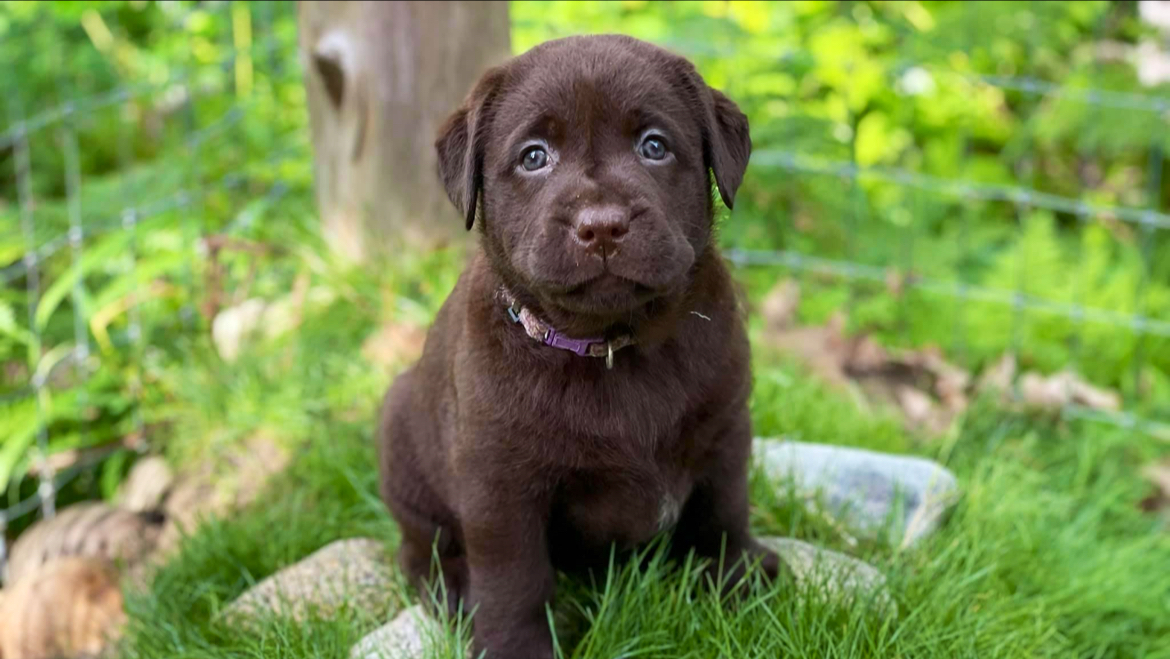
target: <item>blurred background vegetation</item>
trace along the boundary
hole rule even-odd
[[[264,428],[293,439],[310,437],[332,423],[368,422],[390,374],[362,355],[363,342],[387,323],[424,328],[457,277],[459,249],[401,255],[386,267],[352,268],[333,257],[321,239],[316,213],[295,4],[290,2],[7,2],[0,10],[0,277],[0,510],[34,493],[39,465],[53,455],[93,455],[72,461],[64,500],[111,495],[143,441],[182,463]],[[951,359],[974,371],[1010,351],[1026,366],[1049,372],[1070,366],[1098,385],[1122,391],[1127,408],[1153,420],[1170,418],[1170,340],[1141,328],[1170,318],[1170,232],[1157,227],[1170,199],[1170,179],[1161,172],[1170,137],[1170,83],[1147,72],[1157,54],[1139,44],[1166,44],[1131,2],[791,2],[511,2],[512,48],[518,53],[548,38],[584,32],[623,32],[659,43],[693,58],[710,84],[726,91],[750,116],[756,154],[734,215],[720,219],[724,247],[785,253],[796,274],[804,288],[801,321],[815,324],[844,309],[852,330],[867,330],[892,346],[940,345]],[[232,360],[214,349],[211,324],[219,311],[260,299],[265,332]],[[782,267],[737,270],[756,300],[784,273]],[[1017,188],[1072,201],[1058,208],[1017,195]],[[1042,310],[1092,308],[1115,323]],[[1004,300],[966,299],[954,293],[968,289],[999,291]],[[26,153],[31,173],[24,190],[16,174]],[[1081,212],[1081,203],[1130,211]],[[37,281],[30,281],[29,253],[36,254]]]

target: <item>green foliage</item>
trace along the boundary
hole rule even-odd
[[[1107,226],[1098,224],[1084,228],[1077,243],[1063,242],[1051,214],[1037,212],[1026,218],[1019,242],[998,255],[986,280],[990,287],[1019,290],[1025,295],[1058,303],[1115,311],[1121,323],[1136,315],[1154,319],[1170,317],[1170,288],[1154,285],[1143,291],[1142,280],[1146,277],[1139,249],[1130,240],[1118,241]],[[1021,324],[1019,342],[1043,370],[1055,370],[1073,362],[1089,377],[1113,387],[1129,386],[1130,368],[1146,367],[1163,379],[1170,371],[1170,342],[1163,338],[1142,338],[1115,324],[1088,321],[1080,328],[1075,320],[1055,315],[1034,315]],[[1003,326],[976,307],[972,315],[972,348],[989,357],[995,346],[1010,340]],[[1134,363],[1138,343],[1146,345],[1145,365]]]
[[[296,465],[247,513],[200,530],[146,592],[131,596],[127,657],[336,657],[377,623],[351,610],[334,622],[271,620],[256,634],[215,624],[216,611],[258,579],[340,537],[366,535],[397,543],[397,532],[379,501],[369,434],[390,373],[372,368],[359,348],[384,322],[428,324],[460,273],[460,253],[409,254],[388,266],[353,270],[332,260],[319,235],[312,196],[303,82],[297,69],[295,5],[182,2],[8,2],[0,12],[0,343],[0,483],[5,507],[35,491],[33,447],[44,432],[50,453],[105,444],[139,431],[181,465],[264,430],[291,447]],[[784,250],[880,274],[857,282],[801,269],[801,322],[823,322],[838,309],[891,345],[939,344],[974,369],[1012,348],[1029,369],[1074,368],[1127,394],[1129,408],[1152,415],[1170,395],[1170,344],[1099,319],[1170,318],[1170,244],[1166,235],[1103,215],[1089,220],[1000,200],[969,199],[950,182],[1025,188],[1104,205],[1166,208],[1170,181],[1150,179],[1170,142],[1163,115],[1146,107],[1169,89],[1141,89],[1129,64],[1100,59],[1100,42],[1133,43],[1145,37],[1132,5],[1101,2],[511,2],[516,52],[551,37],[584,32],[626,32],[680,51],[749,113],[756,153],[735,210],[719,224],[724,246]],[[881,412],[866,413],[764,349],[757,349],[751,411],[757,434],[930,455],[955,469],[966,494],[947,527],[913,553],[847,540],[834,525],[755,473],[751,524],[760,533],[796,536],[858,555],[885,570],[902,616],[877,620],[862,602],[839,607],[788,588],[759,588],[739,606],[725,606],[703,589],[696,565],[619,565],[599,583],[565,582],[554,618],[563,657],[1011,657],[1166,657],[1166,537],[1134,505],[1145,494],[1135,471],[1165,449],[1141,434],[1013,416],[980,404],[941,445],[924,447]],[[233,363],[218,357],[205,310],[257,299],[280,311],[288,331],[254,339]],[[30,145],[33,235],[22,232],[12,122],[35,118]],[[124,450],[85,470],[63,497],[111,496],[132,458]],[[71,130],[77,138],[81,193],[68,200],[64,151]],[[1026,301],[1093,310],[1085,322],[1010,304],[1017,290]],[[737,272],[756,301],[783,273],[761,267]],[[21,259],[36,248],[41,281],[30,309]],[[889,290],[881,274],[890,268],[938,285]],[[76,207],[85,230],[79,259],[65,239]],[[961,285],[996,295],[1005,304],[954,295]],[[75,364],[78,321],[91,355]],[[212,255],[205,238],[217,234],[235,242]],[[868,172],[855,180],[837,176],[843,165]],[[439,653],[459,656],[456,631]]]
[[[1131,472],[1160,449],[1155,440],[1079,425],[1062,427],[981,407],[972,412],[946,446],[925,451],[949,465],[963,483],[964,498],[940,533],[912,551],[900,551],[869,541],[855,545],[786,490],[756,474],[752,483],[752,523],[756,533],[801,538],[864,558],[885,572],[900,613],[890,621],[877,616],[864,596],[849,604],[830,602],[804,585],[755,586],[743,602],[721,601],[708,589],[698,563],[669,564],[653,545],[642,564],[623,563],[589,581],[562,577],[552,619],[561,656],[588,659],[622,656],[669,657],[1056,657],[1079,656],[1166,657],[1163,639],[1170,630],[1160,566],[1170,559],[1170,542],[1134,504],[1146,493]],[[148,592],[130,597],[130,634],[121,657],[341,657],[355,641],[384,622],[348,610],[333,621],[266,619],[256,633],[216,623],[215,614],[253,583],[337,538],[369,536],[385,540],[391,552],[398,534],[378,498],[368,432],[373,416],[369,409],[350,421],[327,414],[310,423],[309,436],[328,436],[330,441],[305,441],[292,468],[246,514],[207,526],[184,544],[181,555],[164,569]],[[881,419],[875,420],[792,369],[763,356],[756,361],[758,380],[780,384],[757,387],[752,400],[755,419],[766,432],[780,431],[871,448],[909,447],[908,438]],[[430,656],[456,657],[463,630],[450,630]],[[404,602],[417,601],[419,595],[403,585],[393,593]]]
[[[29,450],[44,427],[49,453],[106,443],[134,432],[140,416],[158,430],[175,420],[172,377],[193,365],[192,348],[207,339],[207,320],[196,313],[210,297],[226,293],[208,288],[212,273],[202,236],[224,232],[239,240],[299,249],[311,217],[310,165],[307,158],[303,84],[295,67],[295,18],[290,4],[154,3],[9,3],[0,7],[0,49],[13,64],[0,73],[0,102],[6,110],[0,148],[0,319],[0,404],[9,409],[0,431],[0,486],[11,500],[28,492],[21,478],[33,458]],[[25,233],[15,176],[17,121],[29,118],[31,235]],[[265,264],[226,252],[218,261],[229,292]],[[67,200],[64,142],[71,130],[79,146],[79,194]],[[268,293],[291,284],[288,265],[250,277],[251,285]],[[36,249],[39,290],[29,310],[22,259],[28,250]],[[75,337],[79,322],[91,356],[77,363]],[[82,247],[76,254],[67,236],[74,219],[82,226]],[[38,374],[44,381],[38,412],[31,383]],[[54,114],[67,102],[73,114]]]
[[[312,197],[305,94],[298,66],[293,3],[20,2],[0,9],[0,336],[0,489],[6,506],[35,491],[33,449],[43,431],[50,453],[110,443],[140,430],[179,464],[202,457],[260,429],[298,450],[295,471],[248,514],[200,532],[146,595],[132,599],[129,656],[337,656],[377,622],[353,617],[303,626],[276,620],[257,636],[215,626],[213,614],[250,583],[335,538],[368,533],[393,543],[396,532],[376,498],[368,434],[389,374],[369,366],[359,347],[385,321],[427,324],[453,285],[462,261],[457,252],[405,256],[388,266],[352,270],[333,261],[320,238]],[[750,116],[756,154],[733,213],[719,219],[724,246],[785,251],[861,268],[862,281],[802,270],[802,322],[822,322],[837,310],[890,345],[943,344],[949,356],[974,368],[1015,349],[1024,365],[1047,371],[1072,366],[1100,385],[1121,388],[1131,409],[1155,415],[1170,395],[1170,344],[1098,319],[1170,318],[1170,243],[1164,230],[1148,231],[1104,213],[1084,222],[1066,212],[969,197],[951,183],[1030,189],[1100,205],[1166,209],[1170,180],[1153,178],[1170,143],[1165,114],[1146,107],[1170,89],[1142,89],[1130,65],[1097,57],[1102,41],[1132,44],[1144,36],[1131,3],[788,2],[511,2],[515,51],[552,37],[583,32],[622,32],[652,40],[692,57],[708,81],[734,98]],[[1170,555],[1163,537],[1137,511],[1136,466],[1160,452],[1146,437],[1085,426],[1059,427],[978,407],[940,448],[918,445],[888,416],[866,413],[758,349],[752,412],[757,433],[940,457],[958,471],[968,495],[948,528],[919,553],[901,554],[870,544],[851,549],[833,526],[756,477],[752,523],[761,531],[790,534],[859,553],[889,572],[904,618],[883,624],[862,608],[803,603],[789,591],[761,589],[737,610],[695,592],[695,571],[620,569],[597,589],[569,585],[557,616],[564,656],[1040,656],[1165,656],[1166,587],[1153,578]],[[292,330],[254,343],[231,364],[216,355],[205,311],[252,299],[282,308]],[[15,176],[15,123],[30,123],[32,233],[25,236]],[[68,496],[110,496],[130,459],[124,450],[85,472]],[[64,149],[71,130],[79,143],[80,193],[67,199]],[[774,267],[737,271],[756,300],[783,274]],[[1092,310],[1085,322],[1010,304],[1017,290],[1029,302]],[[30,310],[22,258],[37,249],[40,285]],[[891,292],[880,275],[889,268],[931,284]],[[75,208],[84,226],[83,249],[75,260],[67,236]],[[226,236],[240,245],[210,254],[207,236]],[[79,321],[91,353],[74,364]],[[958,297],[962,286],[1000,298]],[[866,173],[853,179],[838,174],[854,166]]]

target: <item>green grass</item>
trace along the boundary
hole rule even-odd
[[[1062,424],[1044,418],[1009,416],[985,404],[974,407],[954,435],[927,444],[906,435],[892,417],[862,414],[853,403],[761,350],[756,357],[753,414],[757,433],[926,455],[946,463],[958,476],[965,494],[940,532],[912,550],[900,552],[875,542],[850,547],[835,528],[758,474],[753,475],[753,524],[757,533],[792,536],[859,556],[882,569],[901,613],[894,619],[882,618],[861,600],[844,606],[785,585],[757,586],[744,602],[722,602],[704,586],[696,565],[667,565],[658,553],[641,572],[622,564],[593,583],[562,581],[553,619],[560,651],[565,658],[662,657],[1170,657],[1170,575],[1170,536],[1135,505],[1147,492],[1137,469],[1166,448],[1145,437],[1096,425]],[[241,417],[237,410],[263,407],[255,398],[266,394],[274,405],[300,396],[304,411],[285,428],[298,458],[254,506],[235,518],[214,523],[187,540],[181,554],[162,570],[149,592],[129,597],[130,631],[120,656],[194,658],[345,657],[353,643],[382,623],[356,610],[306,624],[272,618],[255,631],[234,630],[215,622],[216,613],[255,582],[338,538],[364,536],[382,539],[391,553],[397,540],[396,528],[377,496],[372,431],[375,405],[389,375],[360,366],[355,339],[374,328],[378,315],[357,296],[343,299],[307,323],[298,335],[218,374],[225,381],[254,383],[235,392],[234,401],[203,401],[194,407],[208,425],[270,422],[263,417]],[[442,298],[443,286],[418,289],[417,281],[450,281],[451,261],[441,258],[420,266],[418,279],[404,277],[386,286],[392,293],[410,293],[428,310]],[[436,656],[458,657],[459,635],[454,630],[435,647]],[[312,351],[304,342],[331,342],[333,351]],[[417,595],[401,585],[393,595],[404,603]]]
[[[344,657],[352,643],[380,623],[354,611],[338,620],[301,625],[274,619],[256,634],[214,625],[215,613],[256,581],[335,539],[360,535],[381,538],[392,552],[397,532],[374,491],[373,412],[390,375],[369,366],[357,347],[385,319],[428,321],[459,272],[450,254],[424,256],[385,271],[339,274],[320,248],[306,153],[299,149],[307,115],[301,78],[278,49],[267,66],[257,57],[256,87],[247,102],[230,92],[229,70],[203,62],[202,95],[186,113],[169,117],[159,134],[118,107],[78,114],[88,253],[117,252],[118,260],[95,259],[76,306],[68,278],[74,265],[65,247],[41,265],[42,285],[62,294],[44,308],[43,345],[59,357],[74,337],[73,317],[163,272],[175,295],[142,304],[146,349],[125,346],[105,354],[94,378],[54,391],[50,450],[122,436],[135,429],[130,381],[145,382],[141,408],[151,441],[181,465],[263,429],[287,442],[297,457],[290,471],[250,510],[198,532],[147,593],[130,599],[131,631],[122,655],[133,657]],[[753,482],[755,530],[794,536],[859,555],[885,571],[902,616],[885,622],[858,605],[840,609],[782,588],[761,589],[737,607],[725,606],[696,586],[697,572],[654,562],[641,574],[621,565],[600,584],[565,583],[556,612],[558,646],[565,657],[998,657],[1170,657],[1170,541],[1164,527],[1135,507],[1147,491],[1138,469],[1168,449],[1140,433],[1008,414],[983,404],[972,409],[955,433],[930,443],[908,436],[892,415],[867,415],[790,364],[757,350],[753,407],[756,433],[930,456],[956,471],[965,495],[940,533],[910,553],[866,543],[850,548],[838,530],[757,475]],[[995,90],[939,75],[939,94],[911,99],[897,92],[898,63],[913,60],[963,73],[998,72],[1122,91],[1139,89],[1132,72],[1069,56],[1078,42],[1134,38],[1127,3],[1028,3],[1029,21],[1016,5],[989,3],[511,3],[517,51],[560,33],[620,31],[669,43],[691,53],[710,83],[727,91],[750,114],[756,145],[840,162],[860,154],[866,166],[905,169],[953,180],[1025,186],[1104,204],[1164,208],[1170,189],[1128,180],[1150,162],[1146,151],[1165,134],[1136,116]],[[1011,204],[978,203],[874,181],[843,188],[839,178],[796,173],[755,164],[738,196],[736,219],[722,225],[725,244],[792,251],[875,266],[910,266],[921,275],[1152,318],[1170,314],[1165,237],[1037,213],[1021,219]],[[951,359],[973,369],[1015,348],[1022,366],[1047,372],[1068,366],[1126,395],[1126,409],[1164,419],[1170,392],[1170,344],[1116,328],[1016,313],[1010,308],[913,291],[897,300],[881,284],[851,284],[805,272],[801,321],[822,322],[833,311],[852,306],[851,323],[894,345],[942,344]],[[228,46],[230,12],[194,10],[181,27],[128,5],[102,11],[119,38],[134,44],[141,71],[115,74],[92,48],[70,3],[12,4],[0,14],[0,43],[21,55],[0,87],[24,92],[29,112],[167,67],[174,72],[194,66],[192,44],[216,61]],[[205,260],[193,247],[192,232],[202,227],[284,250],[258,263],[241,254],[223,256],[230,292],[258,271],[251,294],[285,298],[302,275],[333,295],[297,330],[227,366],[207,346],[205,322],[183,320],[181,307],[205,302]],[[68,224],[58,133],[47,129],[32,138],[36,244],[60,238]],[[0,287],[0,395],[23,387],[42,356],[28,347],[23,280]],[[3,471],[23,474],[37,426],[31,398],[20,398],[0,412]],[[123,278],[122,207],[154,203],[193,186],[199,202],[144,221],[134,278]],[[0,266],[15,264],[25,250],[11,176],[0,181]],[[98,479],[78,478],[62,501],[111,495],[129,456],[107,460]],[[256,33],[293,47],[296,33],[293,6],[255,12]],[[740,273],[758,298],[779,274],[763,269]],[[7,492],[10,501],[32,494],[38,483],[18,475]],[[1089,185],[1072,161],[1092,164],[1102,180]],[[126,333],[126,313],[110,327]],[[919,28],[924,12],[936,28]]]

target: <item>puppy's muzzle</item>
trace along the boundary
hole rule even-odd
[[[573,219],[572,228],[578,245],[586,255],[598,258],[604,261],[614,256],[620,249],[624,239],[630,231],[632,213],[629,208],[616,205],[604,205],[600,206],[587,206],[577,211]]]

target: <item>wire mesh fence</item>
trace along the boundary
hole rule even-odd
[[[269,205],[299,185],[308,194],[303,177],[282,177],[290,163],[306,167],[309,159],[305,131],[280,129],[271,118],[280,90],[299,83],[294,33],[279,33],[271,19],[290,7],[213,3],[172,13],[168,29],[181,33],[201,13],[226,14],[233,31],[211,38],[205,53],[188,52],[183,66],[155,82],[121,86],[22,116],[20,99],[8,99],[6,127],[0,134],[0,162],[9,161],[14,212],[4,214],[6,249],[18,246],[22,254],[0,267],[0,288],[11,295],[0,300],[7,337],[27,353],[27,365],[0,394],[6,415],[0,469],[8,490],[0,505],[0,572],[5,564],[7,531],[34,515],[53,517],[63,492],[116,452],[150,450],[149,412],[143,400],[143,365],[160,338],[198,331],[196,295],[183,295],[175,308],[163,308],[164,324],[156,307],[147,321],[140,307],[167,299],[170,289],[204,290],[197,276],[210,251],[255,221],[255,208]],[[90,183],[83,175],[83,152],[97,140],[120,141],[118,162],[108,166],[102,183]],[[180,226],[179,244],[142,251],[162,226]],[[152,135],[142,135],[142,113],[155,113]],[[230,152],[216,159],[216,171],[205,171],[203,154]],[[258,122],[266,132],[262,151],[252,144]],[[15,292],[24,298],[25,319],[16,318]],[[91,427],[100,417],[101,437],[92,436]],[[251,38],[253,21],[260,27],[257,40]],[[227,221],[206,222],[209,214]]]
[[[209,295],[207,259],[226,239],[245,236],[272,203],[290,194],[309,199],[307,130],[294,94],[301,77],[294,33],[279,29],[275,17],[292,15],[289,4],[209,3],[233,29],[217,36],[215,57],[192,48],[185,66],[154,83],[124,86],[71,100],[27,116],[10,101],[6,126],[0,134],[0,164],[10,163],[12,199],[2,217],[14,219],[17,251],[0,269],[1,305],[21,298],[0,321],[27,360],[0,393],[8,427],[0,455],[0,482],[10,483],[0,506],[0,567],[6,530],[36,514],[53,517],[61,492],[115,451],[146,451],[153,440],[143,367],[157,350],[183,351],[175,338],[206,330],[210,311],[199,306]],[[891,340],[908,344],[949,335],[951,352],[960,355],[980,338],[979,315],[1007,314],[1005,349],[1016,353],[1038,339],[1030,324],[1049,317],[1065,322],[1057,332],[1075,369],[1101,342],[1123,342],[1132,379],[1122,411],[1103,411],[1067,403],[1063,414],[1170,438],[1170,411],[1147,382],[1151,356],[1164,361],[1170,348],[1170,322],[1149,299],[1150,281],[1166,274],[1155,266],[1168,256],[1170,217],[1161,207],[1170,98],[1008,75],[955,71],[913,59],[926,46],[902,46],[892,76],[880,83],[895,88],[910,75],[958,79],[971,94],[1018,95],[1038,113],[1055,104],[1074,104],[1093,121],[1134,121],[1138,128],[1163,127],[1148,134],[1145,162],[1129,173],[1143,180],[1134,204],[1037,189],[1026,144],[1013,159],[1011,181],[931,172],[928,162],[899,166],[863,164],[858,157],[862,116],[845,117],[840,123],[852,127],[826,140],[833,148],[785,148],[787,134],[759,141],[748,176],[763,195],[774,194],[791,204],[758,204],[728,220],[726,257],[737,266],[798,273],[846,286],[851,309],[869,297],[895,298],[887,285],[892,272],[901,279],[896,304],[925,307],[931,323],[951,328],[918,335],[904,326]],[[1027,248],[1012,253],[1014,276],[991,282],[970,275],[975,217],[993,212],[1013,219],[1005,245],[1025,240],[1033,213],[1046,211],[1076,236],[1100,226],[1134,246],[1137,275],[1114,297],[1089,296],[1102,285],[1079,267],[1059,273],[1066,283],[1057,296],[1031,285],[1038,263],[1029,263]],[[834,217],[817,219],[840,233],[832,247],[806,240],[798,200],[818,194],[829,200]],[[85,178],[85,156],[95,139],[121,142],[116,183]],[[737,49],[704,41],[659,41],[702,62],[731,57]],[[940,263],[915,245],[930,233],[951,237],[957,257]],[[793,48],[768,54],[763,66],[782,73],[801,66],[808,52]],[[978,147],[974,128],[960,127],[967,135],[955,160],[971,160]],[[734,75],[723,81],[734,99],[754,93]],[[525,25],[551,38],[566,26]],[[173,30],[182,30],[191,13],[172,16]],[[878,207],[873,200],[897,194],[900,203]],[[289,122],[274,119],[285,105],[294,109]],[[801,104],[789,99],[788,118],[801,114]],[[145,111],[159,114],[153,124],[140,119]],[[766,92],[754,108],[774,101]],[[882,243],[882,249],[868,249],[862,241]],[[1090,257],[1077,251],[1074,265]]]

